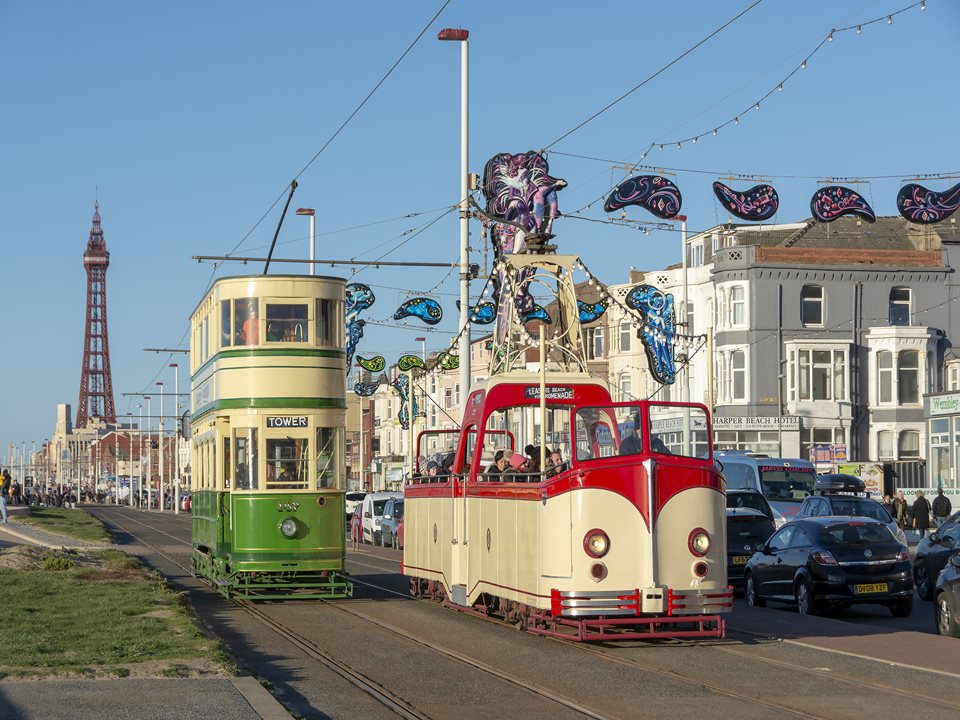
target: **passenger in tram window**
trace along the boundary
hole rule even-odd
[[[455,460],[455,452],[451,452],[445,456],[441,462],[438,475],[449,477],[451,474],[451,470]]]
[[[254,345],[258,344],[259,336],[259,328],[256,307],[252,305],[248,307],[248,313],[247,317],[244,321],[242,326],[240,339],[242,344],[247,345]]]
[[[661,454],[673,454],[671,452],[663,441],[659,436],[653,435],[651,438],[651,448],[653,452]]]
[[[506,470],[508,463],[504,450],[497,450],[494,456],[494,461],[486,470],[487,479],[491,481],[496,481],[502,479],[496,476],[504,474]]]
[[[271,342],[284,341],[284,332],[283,328],[279,322],[268,322],[266,332],[266,337],[267,341]]]
[[[562,456],[558,448],[549,453],[548,466],[546,474],[548,478],[556,475],[566,469],[565,467],[566,463],[562,460]]]
[[[626,455],[639,454],[643,452],[642,443],[637,431],[640,426],[639,415],[634,415],[632,422],[632,427],[626,435],[620,445],[620,455]]]
[[[295,477],[293,469],[290,464],[284,464],[276,480],[275,488],[280,489],[291,489],[297,487],[294,483]]]
[[[439,477],[438,476],[439,470],[439,465],[434,461],[430,461],[427,465],[427,474],[425,480],[428,482],[436,482],[435,478]]]

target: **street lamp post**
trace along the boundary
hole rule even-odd
[[[160,405],[159,428],[159,462],[160,468],[158,500],[158,512],[164,512],[165,473],[164,454],[164,438],[165,434],[164,421],[164,382],[157,382],[155,383],[160,389]]]
[[[142,496],[143,472],[142,461],[143,439],[142,416],[142,403],[138,403],[138,415],[139,415],[137,432],[138,440],[138,461],[137,465],[138,469],[138,497]],[[134,508],[133,483],[131,477],[130,490],[130,507]]]
[[[148,431],[147,435],[148,447],[147,488],[147,511],[152,506],[150,501],[152,486],[152,414],[151,397],[146,395],[147,405],[147,425]]]
[[[171,363],[169,366],[173,368],[175,377],[174,387],[175,409],[175,428],[174,437],[175,441],[174,452],[174,466],[175,470],[173,478],[174,488],[174,513],[179,515],[180,495],[180,486],[181,482],[180,473],[180,465],[179,461],[180,457],[180,424],[179,387],[179,368],[177,363]]]
[[[133,428],[132,423],[132,411],[126,413],[128,420],[128,459],[126,468],[128,480],[129,491],[132,495],[133,486],[132,471]],[[115,499],[115,504],[120,505],[120,478],[118,473],[116,478]]]
[[[469,189],[468,166],[468,123],[469,98],[468,70],[469,50],[468,43],[469,31],[461,28],[455,29],[447,28],[438,32],[438,41],[459,41],[461,49],[461,141],[459,191],[460,241],[460,309],[459,326],[460,330],[459,375],[461,391],[461,409],[465,408],[465,400],[469,392],[471,375],[471,344],[469,318],[470,307],[469,288],[470,275],[469,260],[469,214],[468,195]]]
[[[316,275],[314,260],[315,260],[315,210],[312,208],[300,208],[296,210],[296,215],[301,216],[308,216],[310,219],[310,250],[309,254],[310,264],[310,275]]]

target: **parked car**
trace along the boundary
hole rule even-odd
[[[362,510],[362,541],[374,544],[380,544],[380,537],[383,512],[388,500],[393,499],[402,499],[402,492],[377,492],[368,494],[364,497],[361,504]]]
[[[960,543],[957,543],[956,551],[951,555],[945,568],[939,575],[934,592],[936,628],[939,634],[952,637],[960,637]]]
[[[809,460],[786,458],[770,458],[765,455],[738,450],[722,450],[715,453],[715,458],[721,465],[727,489],[750,489],[762,493],[774,510],[775,522],[780,526],[794,517],[803,499],[813,493],[816,474],[815,466]]]
[[[815,484],[815,495],[805,498],[796,515],[797,519],[803,518],[832,516],[867,517],[885,523],[901,544],[908,545],[905,534],[882,504],[866,496],[864,480],[856,476],[840,474],[827,474],[818,477]]]
[[[934,600],[934,589],[939,573],[946,567],[949,558],[960,539],[960,511],[952,515],[937,529],[924,537],[919,543],[916,548],[913,562],[914,578],[918,596],[923,600]]]
[[[864,518],[817,517],[792,521],[777,531],[747,563],[744,576],[745,594],[748,605],[762,607],[770,600],[796,604],[801,614],[816,615],[827,605],[882,604],[888,606],[895,617],[908,616],[912,609],[914,584],[908,547],[897,541],[884,523]]]
[[[768,503],[761,493],[750,490],[728,490],[726,495],[727,539],[727,564],[728,582],[733,586],[743,585],[743,570],[759,544],[761,547],[776,529],[773,512]]]
[[[189,492],[180,494],[180,498],[181,510],[186,511],[191,511],[191,506],[192,494]]]
[[[397,499],[393,498],[386,501],[384,508],[381,525],[380,542],[381,546],[401,547],[399,536],[398,527],[403,518],[404,502],[403,498]]]
[[[367,493],[360,491],[349,491],[345,493],[345,513],[348,523],[355,509],[363,500]]]

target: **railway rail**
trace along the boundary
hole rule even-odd
[[[553,639],[572,650],[580,652],[663,679],[699,688],[707,692],[783,713],[788,716],[824,720],[829,717],[717,684],[708,680],[650,664],[604,647]],[[747,653],[735,648],[732,641],[704,644],[678,640],[681,645],[702,647],[709,652],[735,657],[739,660],[816,678],[850,688],[897,697],[960,714],[960,703],[880,683],[845,677],[795,663]],[[350,601],[323,601],[328,605],[367,623],[507,682],[586,717],[601,718],[611,717],[581,704],[570,698],[506,672],[456,651],[439,645],[408,631],[350,607]],[[307,638],[281,624],[262,609],[248,602],[238,601],[238,605],[253,617],[403,717],[427,717],[411,705],[374,681],[332,657]],[[375,551],[366,553],[360,559],[353,556],[350,562],[385,572],[395,572],[400,561]],[[116,519],[119,513],[107,512],[107,519],[116,526],[188,573],[189,567]],[[188,541],[155,525],[125,514],[123,518],[179,543],[190,545]],[[408,600],[415,600],[408,595],[370,581],[354,578],[355,584]],[[502,621],[487,619],[502,626]]]

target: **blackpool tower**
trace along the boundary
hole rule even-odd
[[[110,364],[107,322],[106,274],[109,263],[109,253],[106,248],[97,201],[87,246],[82,259],[87,274],[86,319],[78,414],[76,428],[85,428],[90,418],[98,418],[108,423],[116,423],[116,418]]]

